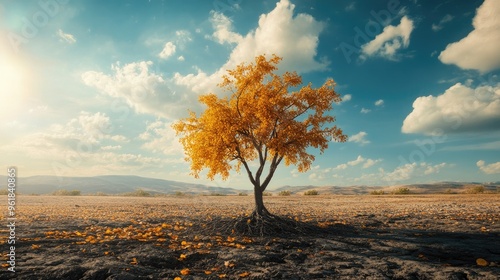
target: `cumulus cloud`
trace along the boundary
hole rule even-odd
[[[229,57],[228,61],[219,69],[212,74],[207,73],[200,70],[197,74],[182,75],[177,72],[174,78],[177,84],[186,86],[198,93],[203,93],[214,91],[222,76],[229,69],[234,69],[238,64],[253,62],[256,56],[264,54],[269,56],[275,54],[284,58],[280,65],[280,71],[295,71],[303,73],[319,70],[326,70],[330,62],[323,60],[316,60],[319,35],[324,29],[324,24],[318,21],[308,14],[302,13],[294,15],[294,5],[287,0],[281,0],[272,11],[267,14],[262,14],[259,19],[257,28],[240,37],[230,30],[231,25],[221,18],[220,29],[224,32],[215,33],[218,39],[224,42],[237,42]]]
[[[54,124],[44,131],[28,135],[19,142],[17,148],[23,151],[26,155],[36,158],[56,158],[64,155],[65,150],[68,154],[77,155],[83,153],[88,153],[97,151],[104,141],[118,142],[117,138],[127,140],[126,136],[113,134],[113,127],[109,118],[106,114],[100,112],[93,114],[83,111],[79,116],[70,120],[64,124]]]
[[[383,180],[388,182],[392,182],[405,181],[410,179],[416,177],[424,176],[432,174],[439,173],[441,169],[450,166],[446,163],[442,163],[434,165],[425,162],[419,163],[413,162],[415,163],[408,163],[398,167],[391,172],[383,174]]]
[[[159,53],[159,57],[162,59],[167,59],[171,56],[176,52],[176,46],[175,44],[171,42],[167,42],[164,46],[163,50]]]
[[[361,157],[363,156],[359,155],[358,156],[355,160],[349,161],[346,163],[340,164],[335,167],[334,170],[342,170],[346,169],[350,166],[356,166],[362,164],[362,168],[364,168],[365,169],[370,167],[383,160],[381,159],[375,159],[377,160]]]
[[[483,173],[488,174],[500,174],[500,162],[493,163],[489,164],[486,164],[484,160],[479,160],[476,164]]]
[[[358,143],[362,145],[368,144],[371,142],[366,139],[367,133],[363,131],[360,131],[360,132],[354,135],[350,136],[349,135],[348,142],[353,142]]]
[[[60,39],[61,42],[65,42],[69,44],[74,44],[76,41],[75,37],[71,34],[67,33],[65,33],[60,29],[58,29],[57,34]]]
[[[25,135],[13,144],[1,146],[0,152],[15,151],[30,159],[32,165],[38,165],[45,172],[54,174],[58,176],[93,176],[103,174],[128,174],[146,169],[164,169],[163,165],[172,161],[168,159],[140,154],[122,152],[122,147],[118,142],[129,141],[124,135],[115,134],[111,119],[105,113],[99,113],[80,112],[79,115],[65,122],[54,124],[38,132]],[[175,162],[183,161],[180,159]]]
[[[189,31],[185,30],[178,30],[175,32],[176,36],[176,43],[181,45],[181,48],[185,43],[193,41],[192,40],[191,34]]]
[[[380,99],[381,100],[378,100],[374,103],[376,107],[377,106],[382,106],[384,104],[384,100]]]
[[[442,29],[445,23],[452,21],[454,17],[448,14],[447,14],[440,20],[438,24],[432,24],[432,30],[436,32]]]
[[[351,100],[352,99],[352,95],[351,94],[347,94],[342,97],[342,102],[346,102]]]
[[[439,57],[440,61],[446,64],[454,64],[463,69],[474,69],[484,73],[491,71],[500,67],[500,56],[498,50],[500,43],[500,12],[500,2],[496,0],[485,0],[481,6],[477,9],[476,14],[473,20],[473,24],[474,30],[470,32],[467,36],[459,41],[450,44],[440,53]]]
[[[377,160],[370,159],[366,159],[366,160],[363,165],[363,168],[368,168],[372,166],[381,161],[383,160],[381,159],[375,159]]]
[[[120,145],[109,145],[107,146],[103,146],[102,145],[101,150],[106,151],[110,151],[119,150],[123,147]]]
[[[409,47],[411,33],[414,27],[413,21],[406,16],[402,16],[399,26],[394,26],[390,25],[385,27],[382,33],[378,35],[371,41],[362,46],[361,49],[362,53],[360,57],[362,59],[366,59],[370,57],[376,57],[376,56],[392,60],[398,60],[398,50]]]
[[[493,86],[481,86],[474,89],[470,87],[457,83],[438,96],[428,96],[418,97],[413,104],[413,111],[405,118],[402,128],[402,132],[407,133],[420,133],[428,135],[434,135],[444,133],[450,133],[496,131],[500,130],[500,84]]]
[[[113,73],[109,75],[101,72],[89,71],[82,74],[82,79],[85,84],[93,87],[103,93],[115,98],[120,98],[124,100],[138,113],[145,113],[172,119],[176,119],[185,115],[189,106],[193,110],[198,109],[197,94],[190,94],[185,88],[173,87],[171,82],[164,80],[162,76],[158,74],[150,72],[149,68],[154,64],[149,61],[143,61],[134,63],[127,64],[122,67],[118,62],[111,67]]]
[[[360,111],[361,113],[366,114],[372,111],[370,109],[362,108]]]
[[[364,159],[361,155],[357,155],[359,156],[355,159],[356,160],[350,161],[346,164],[353,166],[357,165],[365,161],[365,157]]]
[[[214,33],[212,34],[212,38],[217,42],[221,44],[228,43],[239,43],[243,38],[241,35],[232,31],[232,24],[231,20],[221,13],[215,11],[211,11],[211,16],[210,21],[214,29]]]
[[[319,40],[319,34],[324,30],[324,24],[315,20],[311,15],[303,13],[298,14],[294,16],[294,11],[295,5],[291,4],[288,0],[281,0],[271,12],[267,14],[263,14],[259,17],[258,28],[254,31],[249,32],[233,51],[226,66],[229,69],[244,61],[246,62],[253,61],[254,57],[261,54],[276,54],[285,58],[281,66],[285,70],[296,70],[302,72],[307,72],[315,70],[326,70],[327,62],[318,62],[315,60],[316,50]]]
[[[147,125],[146,130],[138,137],[145,142],[141,147],[145,149],[154,152],[160,152],[166,155],[180,155],[183,153],[183,149],[181,145],[176,136],[176,133],[171,126],[173,124],[169,122],[165,122],[158,120],[154,122]]]

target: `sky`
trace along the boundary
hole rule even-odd
[[[16,166],[20,177],[37,175],[66,176],[131,175],[244,189],[252,189],[247,175],[234,173],[224,182],[219,176],[212,180],[192,177],[181,146],[171,124],[187,116],[188,109],[200,113],[204,108],[197,102],[200,95],[212,92],[224,97],[225,93],[217,87],[223,74],[240,63],[253,61],[256,56],[277,54],[283,58],[278,71],[297,71],[305,81],[319,87],[330,77],[337,82],[336,90],[344,99],[330,113],[336,116],[336,124],[350,137],[346,143],[331,142],[323,154],[311,149],[316,158],[310,170],[300,174],[295,166],[279,166],[269,189],[290,185],[344,186],[361,185],[380,186],[448,181],[469,182],[500,182],[500,17],[500,0],[468,0],[434,1],[428,0],[330,1],[288,0],[273,1],[213,0],[86,1],[62,0],[21,1],[1,0],[0,6],[0,167]]]

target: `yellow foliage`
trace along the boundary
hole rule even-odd
[[[347,138],[339,127],[327,126],[336,120],[330,113],[333,103],[342,101],[340,95],[334,90],[335,82],[329,78],[320,88],[314,88],[310,83],[297,90],[303,79],[295,72],[286,72],[280,76],[274,73],[281,58],[275,55],[268,60],[262,55],[255,58],[255,63],[241,64],[224,76],[220,87],[230,93],[228,97],[220,98],[213,93],[200,96],[199,101],[208,107],[199,117],[193,111],[188,118],[179,121],[173,125],[180,139],[191,165],[192,174],[197,178],[203,169],[208,169],[207,177],[212,179],[218,174],[225,180],[233,168],[238,172],[243,164],[253,185],[264,190],[272,177],[276,168],[282,160],[288,165],[297,165],[299,171],[303,172],[308,170],[315,157],[306,151],[308,147],[318,148],[322,153],[331,141],[345,142]],[[251,172],[247,163],[259,159],[260,166],[255,174]],[[270,163],[268,176],[261,182],[261,177],[265,164]]]

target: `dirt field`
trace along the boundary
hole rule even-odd
[[[209,197],[196,196],[140,198],[122,197],[77,197],[19,196],[16,202],[16,216],[15,273],[9,272],[7,261],[10,245],[6,244],[9,233],[8,227],[1,228],[2,268],[0,279],[176,279],[284,279],[500,279],[500,195],[429,195],[415,196],[403,195],[399,196],[313,196],[265,197],[266,206],[271,212],[303,222],[317,224],[323,231],[305,236],[257,237],[246,237],[208,232],[215,220],[251,214],[254,198],[233,196]],[[7,207],[5,202],[1,217],[6,222]],[[7,203],[7,196],[0,197]]]

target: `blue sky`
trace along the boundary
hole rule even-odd
[[[270,188],[286,185],[391,185],[445,181],[500,182],[500,18],[500,2],[494,0],[454,1],[308,1],[292,0],[270,1],[219,0],[211,1],[77,1],[67,0],[11,1],[0,1],[0,166],[17,166],[19,176],[43,175],[82,176],[126,174],[247,189],[251,187],[246,174],[233,174],[227,181],[192,178],[171,124],[186,115],[188,109],[202,111],[197,99],[200,94],[211,92],[224,95],[216,86],[224,72],[242,62],[252,61],[256,55],[274,53],[284,58],[279,71],[297,71],[305,81],[318,86],[331,76],[337,83],[336,89],[345,99],[334,107],[337,123],[350,138],[348,143],[334,143],[321,155],[315,151],[316,161],[308,172],[299,174],[294,166],[280,166]]]

